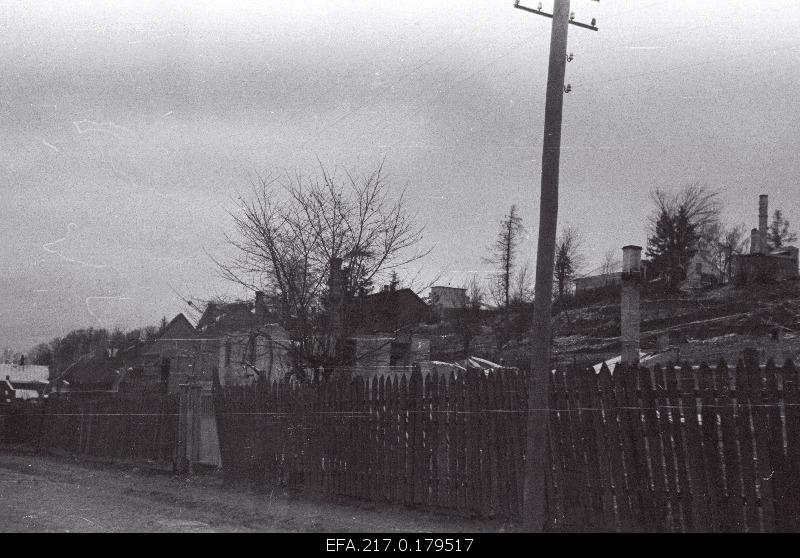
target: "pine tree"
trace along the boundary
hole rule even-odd
[[[697,225],[691,222],[685,207],[679,207],[675,215],[663,209],[655,224],[654,233],[648,239],[647,255],[651,260],[654,270],[665,279],[667,290],[673,290],[686,276],[686,270],[690,261],[697,251],[696,244],[700,237],[697,231]]]
[[[775,210],[773,214],[773,218],[768,228],[767,235],[767,245],[772,250],[780,248],[790,243],[797,241],[797,235],[789,230],[790,224],[783,216],[781,210]]]
[[[650,193],[657,209],[650,219],[650,229],[648,239],[647,254],[657,275],[663,279],[667,290],[675,290],[681,281],[686,278],[688,265],[701,246],[709,243],[714,231],[718,231],[721,205],[718,199],[718,192],[709,190],[706,186],[695,183],[686,186],[674,193],[659,189]]]
[[[516,252],[518,247],[520,235],[524,232],[522,218],[518,215],[516,206],[512,205],[509,213],[501,222],[497,238],[490,248],[492,255],[484,260],[499,267],[499,271],[497,280],[490,290],[496,302],[502,303],[507,309],[510,305],[511,293],[511,285],[513,273],[516,263]]]

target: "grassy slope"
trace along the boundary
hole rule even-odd
[[[669,336],[670,349],[667,358],[694,361],[736,360],[744,348],[752,347],[758,349],[764,359],[770,358],[782,359],[800,357],[800,281],[790,281],[779,284],[742,288],[727,286],[712,290],[666,297],[654,295],[644,296],[641,304],[642,320],[642,351],[656,351],[658,335]],[[562,311],[556,317],[555,355],[559,362],[598,362],[619,354],[619,305],[617,301],[610,300],[604,303]],[[782,337],[780,342],[772,340],[772,331],[781,329]]]

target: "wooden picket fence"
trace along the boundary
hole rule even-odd
[[[0,404],[0,443],[11,445],[18,445],[37,446],[42,431],[44,418],[43,407],[41,403],[15,402],[8,404]]]
[[[524,406],[524,379],[521,373],[511,370],[490,375],[474,372],[458,376],[433,374],[389,375],[368,379],[341,374],[300,384],[280,381],[249,387],[230,387],[216,390],[215,397],[223,472],[229,480],[246,480],[264,486],[301,490],[332,498],[342,497],[377,502],[398,503],[474,516],[518,517],[521,509],[522,457],[525,440],[525,425],[518,410]]]
[[[573,368],[552,374],[550,408],[535,410],[551,417],[547,505],[551,529],[573,531],[719,531],[752,532],[800,531],[800,378],[791,360],[782,366],[740,362],[736,365],[630,368],[619,366],[614,371]],[[489,373],[389,375],[370,379],[340,374],[306,383],[275,382],[247,387],[216,388],[215,399],[224,475],[230,480],[305,491],[326,497],[394,503],[473,516],[520,520],[527,418],[525,373],[513,370]]]
[[[25,445],[41,450],[107,460],[117,460],[144,464],[152,463],[171,470],[176,455],[179,415],[179,396],[149,396],[140,398],[104,397],[90,399],[61,397],[52,394],[46,401],[35,406],[21,406],[9,411],[4,422],[4,437],[6,441]]]
[[[555,525],[565,530],[738,532],[800,531],[800,378],[791,360],[780,367],[769,361],[766,366],[740,361],[737,365],[697,366],[638,368],[617,367],[612,375],[605,365],[597,375],[593,370],[568,370],[554,374],[551,403],[552,481],[551,515]]]

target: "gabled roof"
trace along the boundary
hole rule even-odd
[[[393,291],[383,291],[361,297],[356,297],[350,301],[346,319],[350,320],[357,330],[372,331],[394,331],[418,325],[427,319],[431,308],[411,289],[405,288]]]
[[[252,302],[238,302],[222,304],[216,303],[209,303],[204,312],[197,325],[196,331],[201,335],[246,330],[254,328],[256,325]]]
[[[385,301],[405,299],[414,301],[425,307],[429,306],[421,299],[411,288],[405,288],[391,291],[381,291],[367,295],[363,298],[370,301],[380,301],[387,300]]]
[[[198,335],[197,329],[190,323],[183,313],[179,313],[176,317],[172,319],[156,340],[178,338],[184,339],[187,335],[193,337]]]

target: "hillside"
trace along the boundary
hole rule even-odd
[[[734,363],[745,348],[756,348],[763,360],[770,358],[782,361],[789,357],[800,361],[800,280],[775,284],[742,287],[726,286],[709,290],[665,296],[661,294],[644,294],[641,303],[642,352],[658,354],[656,361],[716,361],[721,358]],[[554,315],[554,356],[557,363],[595,364],[620,355],[620,318],[618,295],[588,305],[563,309]],[[482,319],[483,326],[471,345],[471,352],[476,355],[508,363],[521,363],[527,360],[529,353],[529,338],[517,336],[506,342],[498,342],[501,319],[496,313]],[[458,350],[457,334],[450,333],[452,349]],[[522,316],[515,316],[517,323]]]
[[[736,288],[732,286],[668,297],[657,295],[643,296],[641,303],[642,352],[658,352],[662,354],[661,360],[713,361],[723,358],[734,362],[745,348],[756,348],[763,359],[772,358],[778,359],[797,358],[800,350],[800,280],[783,283]],[[581,308],[566,309],[556,316],[555,354],[559,362],[585,361],[598,362],[620,354],[619,324],[620,316],[618,301],[613,300]]]

